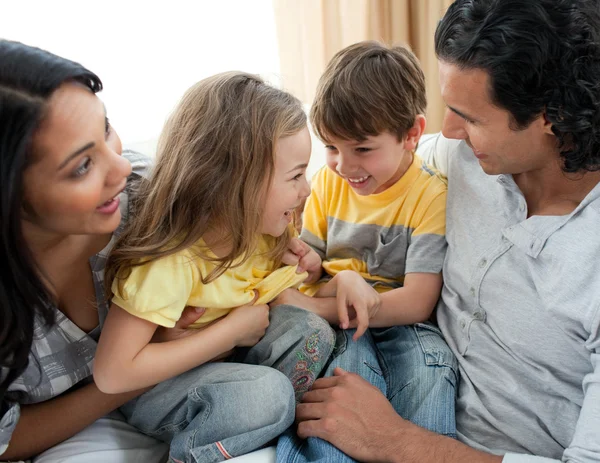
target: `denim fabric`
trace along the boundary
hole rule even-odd
[[[351,339],[356,330],[337,330],[336,335],[336,344],[333,356],[326,369],[324,376],[332,376],[334,368],[339,367],[345,370],[356,373],[385,393],[386,385],[378,359],[378,354],[369,330],[360,338],[356,342]],[[354,460],[326,441],[317,438],[299,439],[296,434],[295,425],[280,437],[277,444],[277,462],[294,463],[314,462],[323,463],[354,462]]]
[[[358,374],[377,387],[386,395],[396,410],[402,417],[430,430],[455,437],[455,394],[458,378],[458,365],[437,327],[430,323],[369,330],[355,343],[351,338],[355,330],[338,331],[338,340],[333,358],[324,375],[331,375],[336,366]],[[354,460],[327,442],[317,438],[299,439],[293,427],[280,437],[277,447],[277,461],[288,463],[318,462],[323,463],[354,462]]]
[[[323,370],[334,348],[335,340],[335,332],[324,319],[303,309],[288,305],[279,305],[271,310],[271,320],[269,328],[265,336],[254,347],[238,349],[230,360],[235,362],[266,366],[275,368],[285,374],[292,382],[297,402],[299,402],[302,396],[311,386]]]
[[[378,357],[387,386],[387,397],[399,415],[415,424],[434,432],[456,438],[455,402],[458,379],[458,363],[442,336],[440,329],[430,323],[419,323],[419,324],[370,330],[378,353]]]
[[[238,350],[228,361],[207,363],[157,385],[151,390],[120,408],[130,422],[144,433],[170,444],[170,460],[176,462],[195,463],[216,462],[247,453],[264,446],[290,426],[294,418],[295,396],[311,386],[333,349],[333,331],[325,321],[310,312],[291,306],[279,306],[271,311],[269,327],[264,337],[252,348]]]

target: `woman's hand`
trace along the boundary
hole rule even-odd
[[[206,309],[204,308],[187,306],[184,310],[181,317],[173,328],[167,328],[160,326],[157,328],[152,338],[151,342],[167,342],[186,337],[194,333],[194,330],[188,327],[195,322],[205,313]]]

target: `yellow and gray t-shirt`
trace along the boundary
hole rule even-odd
[[[445,229],[446,196],[447,186],[445,180],[435,171],[422,162],[416,154],[406,173],[393,185],[383,192],[362,197],[354,192],[347,182],[327,167],[322,168],[311,181],[312,191],[305,208],[301,238],[317,251],[323,260],[324,281],[343,270],[353,270],[359,273],[380,292],[402,286],[406,273],[441,273],[446,250]],[[318,288],[318,284],[302,289],[309,295],[314,294]]]

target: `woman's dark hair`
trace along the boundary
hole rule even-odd
[[[0,264],[0,400],[3,399],[8,387],[26,368],[32,343],[35,317],[48,324],[54,323],[53,299],[40,276],[40,272],[23,237],[22,226],[23,173],[31,158],[32,139],[44,116],[50,95],[63,83],[70,80],[82,83],[95,93],[103,88],[99,78],[79,64],[62,58],[48,52],[13,41],[0,40]]]
[[[565,172],[600,170],[600,7],[597,0],[457,0],[450,7],[438,25],[435,35],[435,49],[439,59],[464,69],[483,69],[490,77],[490,96],[495,105],[508,111],[512,116],[511,129],[516,130],[524,129],[537,117],[545,113],[558,140]]]

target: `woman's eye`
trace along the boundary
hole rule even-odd
[[[73,172],[73,176],[76,177],[80,177],[86,174],[89,170],[91,166],[91,160],[89,157],[84,159],[78,168]]]

